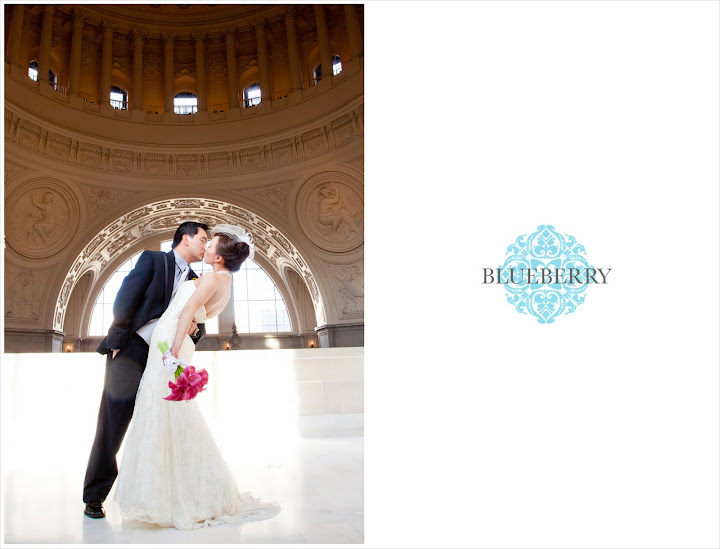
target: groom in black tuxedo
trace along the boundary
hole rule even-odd
[[[102,503],[106,498],[118,474],[116,457],[132,417],[137,390],[146,364],[152,332],[157,321],[167,308],[172,297],[182,282],[198,278],[188,264],[202,260],[208,238],[208,225],[185,221],[176,231],[171,252],[147,251],[142,253],[133,269],[125,278],[117,294],[113,308],[114,319],[107,335],[97,349],[99,353],[107,355],[104,385],[98,417],[96,433],[88,464],[84,483],[83,500],[86,504],[84,515],[93,518],[103,518],[105,514]],[[193,322],[189,332],[196,344],[205,334],[204,325]]]

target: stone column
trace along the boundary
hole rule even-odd
[[[353,58],[362,56],[363,50],[363,38],[357,13],[357,7],[353,4],[345,4],[344,7],[346,23],[351,50],[351,54]]]
[[[261,102],[268,102],[271,100],[270,79],[269,67],[267,51],[266,30],[266,25],[264,20],[256,22],[254,26],[256,33],[256,39],[258,60],[259,76],[259,82],[261,90]]]
[[[174,67],[174,45],[175,35],[170,33],[163,33],[162,36],[164,47],[164,113],[174,113],[174,78],[175,74]]]
[[[13,6],[12,17],[9,33],[7,54],[9,63],[16,66],[19,62],[19,58],[21,46],[24,14],[24,4],[17,4]]]
[[[295,7],[289,7],[285,13],[285,20],[289,57],[291,73],[291,87],[293,91],[302,90],[302,77],[299,51],[297,37],[297,33],[295,21]]]
[[[98,92],[98,98],[100,105],[108,104],[109,106],[111,86],[112,56],[112,45],[114,30],[107,22],[103,22],[101,27],[103,34],[102,57],[100,84]]]
[[[84,25],[84,17],[76,8],[73,13],[73,26],[71,44],[69,90],[70,94],[77,95],[79,92],[81,65],[82,36]]]
[[[322,77],[332,77],[332,64],[328,30],[324,5],[318,4],[314,5],[315,12],[317,33],[320,52],[320,62],[322,69]]]
[[[143,111],[143,45],[145,38],[145,33],[135,29],[132,31],[133,47],[133,73],[131,102],[134,111]]]
[[[235,32],[234,28],[223,30],[226,46],[227,77],[228,89],[228,97],[229,109],[238,108],[239,104],[238,96],[237,73],[235,47]]]
[[[52,42],[52,36],[53,20],[55,8],[53,5],[46,5],[44,9],[41,30],[40,49],[38,63],[38,81],[43,82],[48,82],[50,66],[50,57]]]
[[[207,112],[207,87],[206,89],[205,47],[206,33],[197,33],[193,35],[195,42],[195,56],[197,92],[197,106],[198,112]]]

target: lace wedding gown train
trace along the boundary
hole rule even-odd
[[[175,402],[163,400],[170,392],[167,382],[174,379],[162,363],[162,355],[156,344],[164,339],[171,345],[175,335],[178,319],[184,305],[195,290],[195,284],[189,280],[181,285],[166,311],[159,320],[152,335],[147,364],[138,389],[133,417],[127,434],[116,486],[115,498],[124,517],[181,529],[193,529],[214,524],[243,522],[270,518],[280,511],[276,502],[263,502],[247,493],[240,493],[233,475],[221,454],[195,400]],[[178,354],[190,364],[194,349],[193,341],[187,335]],[[205,321],[205,310],[203,306],[195,315],[199,322]]]

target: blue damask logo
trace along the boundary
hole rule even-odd
[[[513,305],[518,312],[536,317],[538,322],[551,325],[559,315],[573,313],[585,300],[585,293],[590,283],[606,283],[606,273],[601,269],[596,269],[586,261],[584,247],[576,242],[575,236],[558,234],[552,225],[540,225],[537,231],[528,236],[525,234],[518,237],[515,242],[508,247],[504,264],[497,271],[497,282],[505,285],[508,302]]]

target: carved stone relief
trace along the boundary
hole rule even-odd
[[[128,151],[114,151],[110,158],[110,169],[115,172],[129,174],[133,174],[133,163],[134,161],[132,152]]]
[[[289,53],[286,41],[282,38],[281,40],[275,41],[271,44],[271,57],[274,61],[277,60],[279,66],[284,67],[289,66]]]
[[[348,318],[348,319],[362,317],[364,313],[364,283],[363,262],[347,265],[336,265],[326,264],[331,273],[332,281],[336,292],[335,296],[338,302],[339,314],[339,319]]]
[[[176,76],[178,75],[185,76],[190,76],[195,77],[195,61],[194,57],[176,57],[174,60],[174,68]]]
[[[159,80],[161,73],[161,64],[160,59],[156,56],[149,54],[144,56],[143,65],[144,79],[149,80]]]
[[[317,246],[328,251],[339,252],[348,251],[360,245],[364,238],[363,201],[359,184],[353,182],[349,176],[336,172],[327,172],[312,178],[304,185],[299,194],[296,206],[298,220],[303,231],[310,240]]]
[[[130,78],[132,75],[132,57],[130,56],[114,55],[112,59],[112,68],[121,72]]]
[[[37,321],[44,287],[48,278],[48,272],[29,271],[16,268],[6,263],[5,268],[5,321],[19,320],[28,321]]]
[[[83,192],[90,206],[90,210],[92,217],[103,210],[107,210],[122,203],[124,199],[132,195],[132,193],[115,191],[110,191],[92,188]]]
[[[70,159],[72,140],[66,137],[54,134],[49,134],[47,140],[47,155],[66,161]]]
[[[212,153],[208,155],[207,166],[207,171],[208,175],[225,174],[231,172],[231,156],[227,153]]]
[[[21,120],[18,125],[15,141],[22,146],[34,151],[36,152],[40,141],[41,127],[23,120]]]
[[[44,258],[52,255],[64,247],[74,235],[78,224],[78,208],[77,199],[60,181],[47,178],[39,178],[25,183],[8,198],[5,209],[7,244],[21,256],[33,258]]]
[[[224,81],[227,77],[227,69],[226,62],[224,56],[218,55],[210,56],[209,63],[209,69],[210,79],[214,81]]]
[[[279,166],[293,161],[295,157],[293,150],[293,143],[290,139],[282,142],[273,143],[270,148],[272,156],[272,166]]]
[[[77,163],[81,165],[90,168],[99,169],[102,161],[102,148],[98,146],[81,144],[78,147]]]
[[[95,48],[88,43],[84,41],[81,48],[81,67],[86,68],[86,69],[92,66],[95,56]]]
[[[16,164],[6,161],[4,165],[5,167],[5,181],[6,183],[14,177],[19,174],[25,171],[25,168]]]
[[[284,215],[286,206],[287,188],[287,184],[281,184],[255,190],[251,190],[244,193],[258,202],[268,206],[274,210]]]

